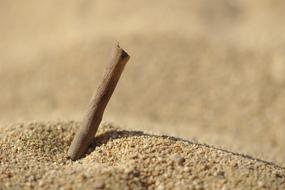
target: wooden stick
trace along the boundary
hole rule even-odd
[[[124,68],[126,64],[130,57],[119,45],[116,45],[113,56],[109,65],[107,66],[103,80],[99,86],[96,95],[94,94],[91,100],[86,117],[83,121],[82,125],[77,132],[68,151],[68,155],[72,160],[76,160],[80,158],[85,154],[93,139],[101,122],[103,115],[105,109],[111,97],[119,79]]]

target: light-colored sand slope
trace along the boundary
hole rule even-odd
[[[88,155],[84,158],[75,162],[66,159],[66,153],[75,131],[79,124],[75,122],[43,123],[18,124],[7,126],[2,126],[1,130],[6,133],[0,135],[0,189],[20,189],[24,188],[49,189],[53,188],[62,189],[157,189],[209,189],[224,189],[285,189],[285,169],[274,164],[255,159],[251,157],[230,152],[209,146],[167,136],[159,136],[146,134],[138,131],[126,131],[109,124],[101,126]]]

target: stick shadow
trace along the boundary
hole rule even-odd
[[[89,148],[89,149],[88,153],[84,156],[86,156],[92,153],[95,149],[95,148],[107,143],[110,141],[117,139],[131,137],[139,137],[144,136],[158,138],[161,138],[176,141],[182,141],[188,143],[189,145],[193,144],[201,146],[220,151],[233,155],[241,157],[247,159],[259,162],[276,167],[280,169],[285,169],[285,168],[276,164],[275,163],[256,158],[253,157],[248,155],[234,152],[219,148],[213,146],[192,141],[176,137],[164,135],[147,134],[141,131],[137,131],[117,130],[110,130],[93,138],[93,140]]]

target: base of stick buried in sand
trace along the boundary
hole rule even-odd
[[[111,97],[120,77],[122,72],[123,72],[124,68],[130,57],[119,45],[116,45],[113,56],[109,64],[106,69],[103,79],[98,89],[96,94],[94,94],[92,98],[89,106],[88,111],[82,124],[82,125],[77,132],[72,142],[68,152],[68,156],[73,160],[79,159],[85,154],[93,139],[101,122],[103,115],[105,109]]]

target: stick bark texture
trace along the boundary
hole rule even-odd
[[[97,90],[97,93],[93,95],[91,101],[89,105],[88,111],[83,121],[81,126],[77,132],[72,142],[68,152],[68,156],[73,160],[79,159],[83,157],[91,143],[94,137],[101,122],[103,115],[105,109],[111,97],[126,64],[130,57],[118,44],[114,49],[113,55],[111,60],[109,64],[106,68],[104,76],[102,81]]]

